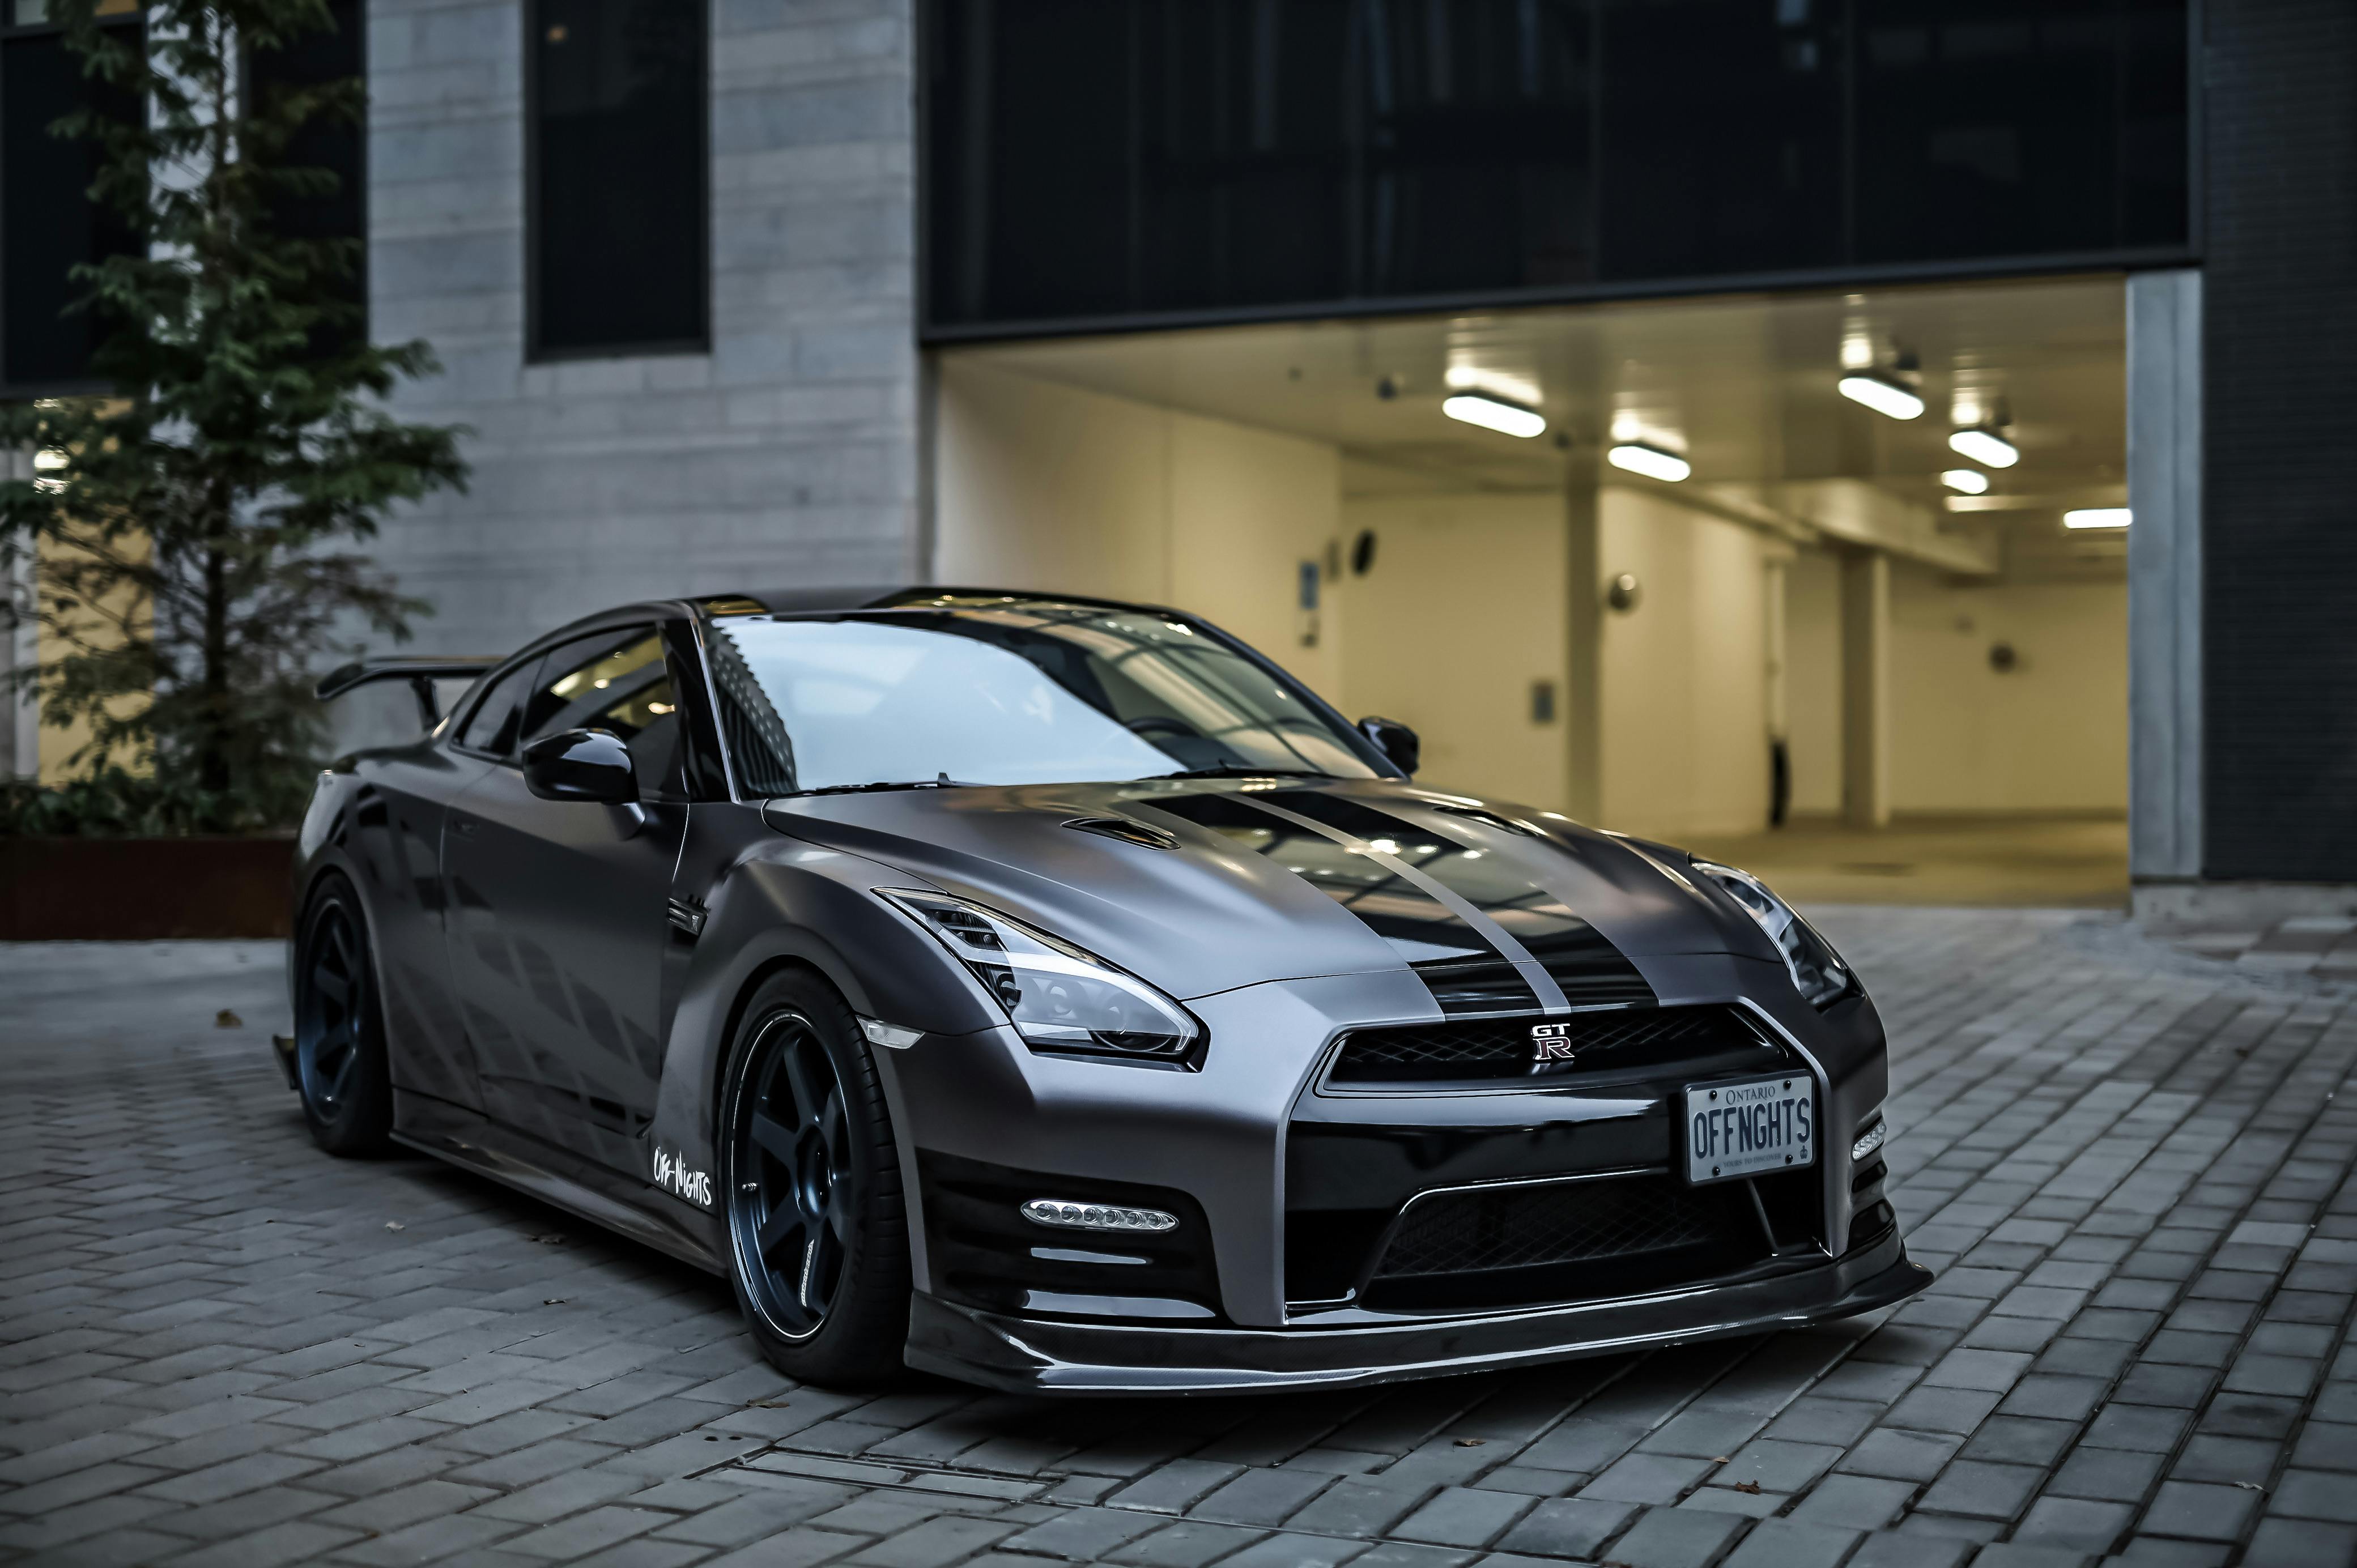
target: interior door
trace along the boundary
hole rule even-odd
[[[667,902],[691,805],[677,785],[679,709],[658,628],[641,623],[587,635],[553,649],[540,665],[508,755],[454,801],[444,840],[451,967],[483,1086],[486,1112],[549,1144],[634,1174],[644,1165],[640,1136],[653,1114],[662,1065],[663,953],[668,944]],[[608,728],[626,741],[639,774],[641,807],[543,800],[527,790],[516,757],[535,738],[574,728]]]

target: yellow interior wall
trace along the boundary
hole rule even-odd
[[[1639,578],[1641,598],[1631,611],[1604,610],[1601,649],[1601,826],[1670,839],[1691,833],[1740,832],[1766,825],[1770,787],[1766,700],[1764,563],[1771,543],[1752,529],[1691,510],[1653,493],[1607,486],[1599,502],[1600,573],[1606,584],[1625,572]]]
[[[1414,726],[1422,739],[1422,783],[1501,797],[1543,809],[1560,809],[1567,789],[1563,696],[1566,659],[1565,501],[1559,494],[1483,494],[1351,499],[1343,505],[1343,528],[1351,538],[1371,529],[1378,541],[1372,571],[1347,582],[1351,624],[1344,681],[1353,717],[1378,713]],[[1556,715],[1549,723],[1534,720],[1530,688],[1540,680],[1555,684]]]
[[[1892,577],[1892,800],[1896,811],[1923,813],[2041,812],[2125,812],[2127,802],[2126,585],[2123,583],[1956,583],[1921,567],[1894,564]],[[2018,662],[2009,672],[1993,669],[1988,652],[2000,640],[2014,647]]]
[[[44,617],[35,638],[36,659],[43,667],[73,652],[75,640],[105,647],[121,636],[116,627],[126,606],[132,625],[144,628],[150,613],[137,592],[124,587],[109,596],[102,604],[103,615],[85,609],[72,618],[72,638],[63,635]],[[75,762],[74,757],[91,739],[91,726],[85,718],[57,728],[43,722],[38,729],[38,778],[45,785],[59,785],[89,770],[89,759]],[[40,541],[34,562],[36,593],[39,596],[42,564],[70,559],[75,546],[52,538]],[[143,775],[151,765],[148,757],[116,751],[113,764]],[[136,560],[145,558],[146,545],[143,537],[118,542],[114,547]],[[117,699],[110,707],[120,716],[137,712],[147,699],[136,696]]]
[[[1297,607],[1299,562],[1322,562],[1340,528],[1340,456],[1333,447],[1021,375],[952,358],[942,364],[937,411],[935,576],[952,584],[1066,592],[1170,604],[1209,619],[1260,649],[1330,701],[1341,700],[1342,617],[1337,595],[1325,594],[1312,645]]]

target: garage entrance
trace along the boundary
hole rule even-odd
[[[2128,757],[2125,279],[2112,276],[1229,328],[942,350],[936,367],[932,497],[936,572],[941,580],[1164,600],[1208,616],[1266,650],[1351,714],[1383,713],[1422,732],[1426,782],[1511,798],[1749,865],[1805,901],[2110,905],[2126,902]]]

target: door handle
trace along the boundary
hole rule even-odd
[[[460,836],[471,839],[476,836],[478,823],[474,819],[463,816],[454,815],[451,820],[451,827]]]

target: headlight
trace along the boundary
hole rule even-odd
[[[1739,869],[1695,860],[1692,869],[1721,888],[1757,923],[1779,950],[1794,983],[1804,999],[1822,1011],[1855,988],[1854,977],[1830,944],[1803,919],[1755,876]]]
[[[1003,1006],[1018,1033],[1034,1050],[1185,1066],[1202,1036],[1201,1026],[1178,1004],[1139,979],[1062,940],[982,906],[939,894],[879,888],[877,893],[910,915],[946,947]]]

